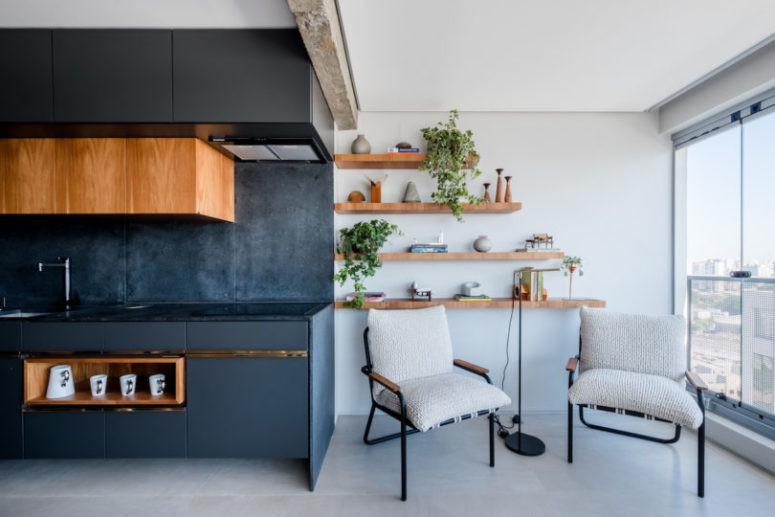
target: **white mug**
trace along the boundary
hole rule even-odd
[[[67,397],[75,393],[74,382],[72,375],[72,369],[70,365],[57,365],[50,368],[49,380],[46,397],[52,399]]]
[[[93,397],[101,397],[105,395],[107,386],[107,382],[108,376],[105,374],[98,374],[90,377],[90,381],[91,393]]]
[[[159,396],[163,394],[165,390],[166,385],[165,376],[164,374],[157,374],[149,376],[149,380],[150,392],[152,396]]]
[[[120,376],[120,382],[121,394],[124,396],[133,396],[135,393],[137,375],[133,374],[128,374]]]

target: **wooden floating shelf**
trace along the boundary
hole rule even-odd
[[[334,208],[335,212],[340,213],[365,214],[367,213],[400,214],[411,214],[424,213],[429,214],[452,213],[448,206],[435,203],[335,203]],[[522,208],[522,202],[514,202],[510,203],[485,203],[478,205],[465,206],[464,216],[470,214],[486,214],[509,213],[520,211]]]
[[[470,260],[536,260],[559,259],[564,258],[564,253],[560,251],[533,252],[517,251],[510,252],[488,252],[484,253],[474,252],[421,253],[401,252],[378,253],[380,260],[385,261],[447,261]],[[343,254],[335,254],[335,260],[342,261],[345,259]]]
[[[460,301],[453,299],[441,299],[429,301],[425,300],[397,299],[389,299],[383,302],[364,302],[362,309],[414,309],[442,305],[449,309],[511,309],[513,300],[509,298],[494,298],[490,301]],[[582,307],[599,308],[604,308],[606,304],[605,300],[587,299],[550,299],[543,301],[522,301],[523,309],[573,309]],[[342,300],[335,301],[335,309],[349,309]],[[518,306],[518,301],[514,300],[514,307]]]
[[[52,357],[28,358],[24,360],[24,403],[31,405],[64,406],[115,406],[178,405],[185,403],[185,359],[179,356],[165,357],[134,356],[130,357],[107,356],[93,357],[78,357],[70,356]],[[71,366],[75,390],[74,395],[55,399],[45,398],[51,366],[65,364]],[[106,394],[100,397],[92,397],[89,378],[98,374],[108,374]],[[159,396],[152,396],[149,391],[148,376],[162,372],[165,376],[166,386],[165,393]],[[137,374],[137,385],[133,396],[125,396],[120,393],[119,376],[130,373]]]
[[[417,169],[426,158],[426,154],[420,153],[391,153],[389,154],[335,154],[334,158],[336,166],[340,169],[360,170],[371,169],[393,170],[406,169]],[[472,161],[469,156],[468,163]]]

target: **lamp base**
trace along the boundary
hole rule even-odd
[[[528,456],[537,456],[543,454],[546,449],[544,442],[534,436],[523,433],[516,432],[508,436],[505,441],[507,448],[518,454]]]

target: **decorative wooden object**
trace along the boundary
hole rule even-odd
[[[535,252],[515,251],[510,252],[489,252],[485,253],[475,252],[420,253],[402,252],[398,252],[378,253],[380,260],[385,261],[448,261],[471,260],[535,260],[558,259],[564,258],[564,253],[560,251]],[[344,260],[343,254],[335,254],[335,260]]]
[[[449,309],[511,309],[513,301],[509,298],[494,298],[490,301],[460,301],[453,299],[436,299],[432,301],[403,299],[389,299],[382,302],[364,302],[362,309],[411,309],[442,305]],[[523,301],[522,304],[524,309],[571,309],[583,307],[604,308],[606,304],[605,300],[587,299],[576,299],[572,300],[560,299],[550,299],[543,301]],[[342,300],[335,302],[335,309],[349,309]]]
[[[504,200],[505,203],[510,203],[512,200],[511,186],[510,183],[512,176],[505,176],[506,184],[506,186]]]
[[[416,214],[421,213],[433,214],[444,213],[451,213],[448,206],[435,203],[335,203],[334,210],[338,213],[342,213],[365,214],[369,213],[374,214],[380,213],[387,214],[412,213]],[[522,209],[522,203],[517,202],[513,203],[486,203],[478,205],[465,206],[465,214],[479,214],[512,213]]]
[[[86,405],[97,406],[122,405],[126,406],[165,405],[177,405],[185,403],[185,359],[181,357],[150,357],[146,356],[118,357],[101,356],[97,357],[64,356],[52,357],[28,358],[24,360],[24,403],[31,405],[82,406]],[[72,396],[56,399],[46,399],[46,393],[50,367],[60,364],[67,364],[71,366],[76,392]],[[133,372],[138,378],[138,384],[134,396],[122,396],[119,384],[119,376]],[[155,397],[150,394],[147,377],[157,373],[165,374],[167,385],[165,394]],[[102,397],[92,397],[89,382],[90,376],[105,373],[108,377],[106,394]]]
[[[425,160],[427,154],[417,153],[393,153],[389,154],[335,154],[335,164],[340,169],[354,169],[358,170],[375,169],[393,170],[406,169],[417,169],[421,163]],[[467,162],[471,162],[470,158]]]
[[[126,141],[122,138],[72,138],[72,139],[55,139],[55,152],[57,191],[56,212],[70,214],[120,214],[126,212]]]
[[[13,214],[37,214],[54,213],[56,209],[56,171],[53,139],[34,139],[0,139],[0,213]]]
[[[380,181],[370,184],[370,200],[372,204],[381,204],[381,182]]]
[[[497,175],[496,195],[495,202],[500,203],[504,202],[503,183],[501,173],[502,175],[503,169],[501,168],[496,169]]]
[[[490,183],[483,183],[485,191],[483,198],[486,203],[491,203],[491,198],[489,192]]]

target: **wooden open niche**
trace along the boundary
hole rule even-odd
[[[117,405],[129,406],[150,405],[179,405],[185,403],[185,359],[179,356],[171,357],[92,357],[60,356],[30,358],[24,359],[24,403],[31,405],[77,405],[104,406]],[[46,394],[51,366],[70,364],[75,385],[75,394],[64,398],[48,399]],[[99,374],[108,374],[106,395],[101,397],[92,397],[90,387],[90,376]],[[137,374],[137,384],[134,396],[125,396],[121,394],[119,376],[130,373]],[[165,393],[159,396],[151,396],[148,377],[163,372],[166,382]]]

